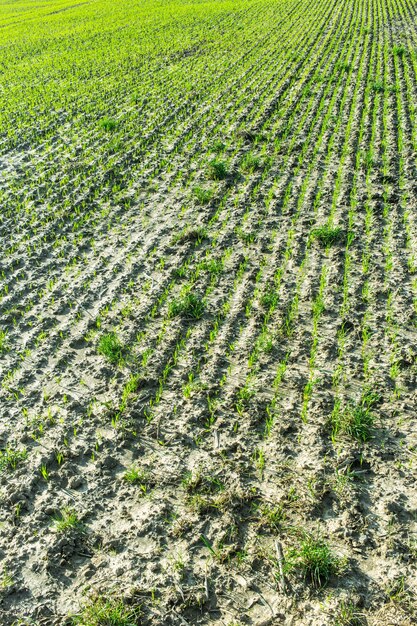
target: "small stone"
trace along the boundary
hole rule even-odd
[[[96,571],[96,567],[91,563],[90,563],[85,567],[84,574],[85,578],[89,579],[90,578],[94,575]]]
[[[79,488],[82,484],[83,482],[82,477],[78,475],[79,476],[75,476],[70,479],[68,484],[70,489],[75,489]]]

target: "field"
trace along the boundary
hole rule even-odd
[[[417,422],[417,3],[413,0],[89,0],[7,0],[0,3],[0,249],[0,625],[171,626],[412,626],[417,618]]]

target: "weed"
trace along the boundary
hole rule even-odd
[[[13,577],[9,574],[6,568],[4,568],[2,574],[0,578],[0,590],[3,589],[8,589],[14,585],[14,581]]]
[[[217,159],[212,159],[209,163],[209,178],[216,180],[222,180],[226,178],[228,174],[228,170],[227,166],[225,162]]]
[[[200,539],[208,550],[209,550],[212,555],[218,558],[219,557],[219,553],[215,550],[212,544],[209,540],[205,535],[201,534],[200,537]]]
[[[299,546],[288,551],[285,560],[285,569],[288,573],[297,571],[315,587],[320,587],[327,583],[331,575],[337,574],[342,569],[342,560],[334,554],[327,543],[321,538],[304,532],[303,538]]]
[[[406,51],[405,47],[401,45],[394,45],[392,49],[393,54],[396,56],[402,57],[405,55]]]
[[[377,93],[381,93],[384,92],[385,89],[384,84],[381,80],[378,80],[374,82],[372,86],[373,91]]]
[[[368,441],[371,435],[371,432],[374,425],[375,418],[374,414],[370,411],[369,407],[361,403],[355,404],[350,402],[344,407],[341,406],[340,401],[336,401],[331,417],[332,435],[335,438],[341,433],[349,436],[362,442]]]
[[[338,65],[339,69],[345,72],[349,72],[349,71],[351,68],[351,63],[347,62],[340,62]]]
[[[279,296],[277,292],[275,291],[271,291],[262,295],[261,299],[261,303],[264,308],[270,311],[274,310],[276,307],[279,301]]]
[[[312,238],[318,241],[322,246],[327,247],[335,244],[340,242],[344,237],[343,229],[341,227],[337,227],[333,228],[326,225],[315,229],[311,233]]]
[[[223,270],[223,263],[222,259],[209,259],[201,262],[199,266],[200,270],[206,271],[214,278],[218,278],[221,274]]]
[[[277,505],[263,504],[258,507],[258,512],[260,524],[268,527],[272,530],[277,532],[280,528],[285,517],[285,514],[283,505]]]
[[[2,353],[6,352],[8,348],[7,337],[7,332],[2,330],[0,330],[0,353]]]
[[[235,231],[241,241],[247,245],[249,245],[255,242],[256,238],[256,234],[253,232],[248,232],[240,227],[236,227]]]
[[[224,483],[218,478],[209,474],[205,475],[199,470],[192,472],[186,472],[182,480],[182,487],[189,493],[196,493],[196,492],[209,495],[222,492],[224,489]]]
[[[213,191],[199,186],[197,186],[193,188],[193,192],[194,196],[200,204],[205,205],[209,203],[213,196]]]
[[[41,476],[45,479],[43,480],[48,481],[49,477],[49,472],[46,465],[44,464],[42,464],[40,470]]]
[[[149,472],[145,470],[141,469],[136,466],[133,466],[126,470],[123,476],[123,480],[128,483],[132,485],[138,486],[143,493],[146,494],[148,490],[149,486]]]
[[[100,128],[104,130],[106,132],[112,132],[117,129],[118,124],[116,120],[108,117],[105,117],[100,120],[99,124]]]
[[[59,517],[55,518],[54,523],[54,527],[57,533],[67,533],[73,530],[79,530],[82,526],[77,513],[72,509],[66,506],[60,513]]]
[[[0,451],[0,471],[10,470],[14,470],[27,458],[28,454],[26,449],[14,449],[9,447],[4,450]]]
[[[264,451],[260,448],[257,448],[255,451],[253,456],[255,464],[259,471],[262,477],[265,466],[266,461],[265,460],[265,455]]]
[[[406,584],[406,580],[405,576],[398,576],[388,585],[385,591],[391,602],[403,607],[405,609],[410,608],[414,605],[415,607],[414,595],[412,591]]]
[[[250,401],[256,394],[256,390],[250,387],[247,384],[237,390],[236,395],[237,401],[235,405],[236,408],[239,413],[245,408],[249,406]]]
[[[254,155],[250,153],[248,153],[244,158],[241,163],[241,167],[242,171],[249,173],[252,173],[257,170],[261,168],[261,162],[259,158]]]
[[[60,467],[64,461],[65,457],[63,452],[59,450],[55,452],[55,458],[57,462],[57,463]]]
[[[195,494],[187,499],[187,504],[190,510],[200,514],[208,512],[213,509],[217,509],[218,507],[216,503],[210,498],[206,496],[202,496],[201,494]]]
[[[173,300],[169,305],[168,312],[169,318],[180,316],[188,317],[196,320],[201,319],[205,311],[205,301],[197,295],[192,293],[188,293],[182,298]]]
[[[77,626],[138,626],[139,608],[135,608],[127,607],[122,600],[99,597],[92,601],[89,605],[85,607],[81,614],[73,618],[73,624]]]
[[[179,243],[192,242],[198,245],[205,239],[207,238],[207,229],[203,227],[196,227],[192,228],[186,228],[183,230],[173,238],[173,243]]]
[[[344,470],[340,470],[336,468],[334,475],[329,479],[329,485],[333,490],[338,497],[341,498],[347,493],[351,484],[353,484],[357,476],[357,475],[348,465]]]
[[[369,409],[381,402],[382,398],[381,394],[374,390],[370,388],[365,388],[363,392],[360,400],[360,404],[364,407],[369,408]]]
[[[113,364],[120,364],[123,360],[123,351],[124,353],[123,345],[115,332],[110,332],[100,338],[97,349],[98,353],[104,356],[109,361]]]
[[[213,150],[213,152],[217,153],[217,154],[222,152],[225,150],[226,146],[222,141],[218,140],[219,141],[214,142],[212,150]]]
[[[342,602],[336,614],[335,619],[334,626],[364,626],[366,622],[364,620],[363,616],[358,612],[356,608],[352,603],[343,601]]]

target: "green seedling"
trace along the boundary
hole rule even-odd
[[[207,229],[203,227],[196,227],[192,228],[186,228],[173,238],[173,243],[180,243],[191,242],[196,244],[200,244],[203,240],[207,238]]]
[[[334,626],[365,626],[366,622],[365,623],[364,618],[354,605],[350,602],[341,601],[342,602],[336,614],[335,619]]]
[[[404,46],[400,45],[394,45],[392,51],[395,56],[403,57],[404,56],[406,52],[406,48]]]
[[[6,568],[4,568],[2,574],[0,578],[0,589],[8,589],[14,585],[14,581],[13,577],[9,574]]]
[[[211,554],[217,558],[220,556],[218,552],[214,549],[212,544],[209,540],[205,535],[201,534],[200,537],[200,539],[208,550],[209,550]]]
[[[2,353],[6,352],[8,348],[7,337],[7,332],[2,330],[0,330],[0,353]]]
[[[213,146],[212,151],[218,154],[219,153],[223,152],[225,150],[226,146],[222,141],[218,140],[219,141],[214,142]]]
[[[49,472],[45,464],[42,464],[40,470],[40,472],[45,481],[47,481],[49,478]]]
[[[372,86],[373,91],[377,93],[381,93],[385,91],[384,83],[380,80],[376,81],[375,81]]]

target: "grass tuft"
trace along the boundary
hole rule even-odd
[[[123,351],[124,353],[123,345],[115,332],[112,332],[102,336],[99,341],[97,351],[109,361],[114,364],[119,364],[123,362]]]
[[[197,186],[193,188],[193,192],[194,196],[198,202],[202,205],[204,205],[208,204],[213,196],[213,191],[199,186]]]
[[[197,245],[201,244],[208,237],[208,233],[206,227],[198,226],[193,228],[188,227],[184,228],[181,232],[174,236],[173,241],[174,244],[178,243],[181,244],[188,242],[191,242]]]
[[[385,89],[384,84],[381,80],[378,80],[374,82],[372,86],[373,91],[377,93],[381,93],[384,92]]]
[[[132,466],[126,470],[123,476],[123,480],[129,484],[132,485],[138,486],[145,495],[148,491],[150,486],[149,481],[149,473],[145,470],[141,469],[136,466]]]
[[[249,152],[244,158],[241,163],[241,170],[247,173],[252,173],[257,170],[261,169],[261,162],[259,158],[254,155],[250,153]]]
[[[171,318],[179,316],[189,317],[196,320],[201,319],[205,311],[205,301],[197,295],[192,293],[189,293],[181,298],[171,301],[168,311],[168,316]]]
[[[15,449],[8,447],[0,452],[0,471],[14,470],[26,459],[28,454],[26,449]]]
[[[7,336],[7,332],[2,330],[0,330],[0,353],[3,353],[7,351],[8,347]]]
[[[212,150],[217,154],[218,154],[224,151],[226,147],[226,145],[220,140],[216,140],[218,141],[214,142]]]
[[[332,433],[332,437],[335,438],[340,434],[345,434],[361,442],[365,442],[370,439],[375,420],[375,416],[370,409],[370,405],[364,400],[357,404],[350,402],[343,408],[337,399],[331,417]]]
[[[127,607],[122,600],[110,599],[99,597],[92,601],[90,605],[86,606],[81,614],[73,618],[73,624],[77,626],[138,626],[139,622],[139,608],[134,609]]]
[[[340,571],[342,564],[341,559],[334,554],[328,544],[322,538],[305,533],[299,546],[288,551],[285,560],[285,570],[290,573],[295,571],[300,573],[306,579],[315,587],[321,587],[326,584],[330,577]]]
[[[77,513],[72,509],[66,506],[60,513],[59,517],[55,518],[54,523],[54,527],[57,533],[67,533],[72,530],[80,529],[82,525],[79,518]]]
[[[285,518],[285,513],[283,504],[277,505],[273,505],[266,503],[268,504],[262,504],[257,508],[257,512],[259,519],[259,525],[268,527],[271,530],[275,532],[279,531]]]
[[[356,608],[352,603],[343,601],[340,606],[335,619],[334,626],[365,626],[366,622],[364,620],[363,616],[358,612]]]
[[[322,246],[327,247],[335,244],[340,242],[344,237],[343,229],[341,227],[337,227],[333,228],[326,225],[315,229],[311,233],[312,238],[318,241]]]
[[[212,159],[209,163],[209,178],[216,180],[222,180],[226,178],[228,174],[227,166],[225,162],[218,159]]]
[[[108,117],[103,117],[99,122],[99,126],[106,132],[112,132],[117,129],[118,124],[116,120]]]
[[[405,47],[401,45],[394,45],[392,51],[395,56],[403,57],[405,55],[406,51]]]

